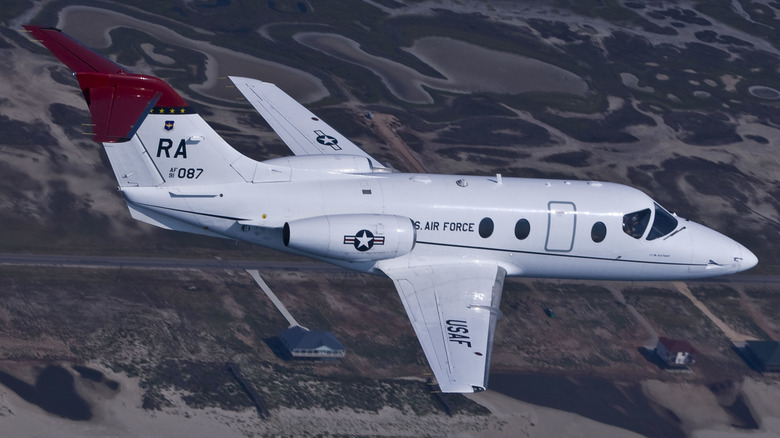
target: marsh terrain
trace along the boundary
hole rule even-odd
[[[86,1],[80,2],[11,0],[0,11],[0,176],[0,254],[104,257],[119,261],[105,264],[7,261],[0,266],[0,426],[26,437],[57,432],[72,436],[137,436],[139,431],[166,436],[386,435],[475,436],[713,436],[769,436],[780,431],[780,387],[775,376],[756,373],[738,355],[734,344],[749,339],[780,340],[779,264],[780,216],[780,46],[780,3],[771,1],[438,1],[362,0],[332,1]],[[452,416],[427,384],[427,364],[390,280],[329,268],[313,269],[306,261],[245,244],[165,231],[134,221],[127,211],[101,146],[90,139],[89,113],[69,70],[20,30],[23,23],[56,26],[135,72],[153,74],[171,83],[226,140],[251,158],[268,159],[290,153],[226,79],[227,74],[273,81],[375,157],[401,171],[610,181],[638,187],[675,213],[718,230],[750,248],[761,262],[749,275],[718,282],[626,283],[516,279],[506,281],[493,355],[491,389],[484,394],[444,396]],[[274,338],[286,323],[238,262],[281,262],[260,272],[303,326],[333,331],[348,350],[346,359],[331,363],[289,362],[274,354]],[[692,373],[668,373],[646,357],[657,336],[689,340],[699,353]],[[224,261],[224,265],[127,266],[122,257]],[[263,420],[226,364],[236,364],[264,401],[268,416]]]

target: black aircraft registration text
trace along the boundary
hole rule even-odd
[[[463,232],[474,232],[474,222],[446,221],[445,222],[433,221],[427,221],[423,223],[420,221],[414,221],[415,230],[436,231]]]

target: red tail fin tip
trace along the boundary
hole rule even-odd
[[[183,98],[166,83],[155,77],[128,73],[123,67],[90,49],[56,28],[25,25],[26,29],[75,73],[90,110],[95,128],[94,139],[99,142],[121,142],[130,139],[146,116],[153,111],[160,114],[186,114],[194,112]]]

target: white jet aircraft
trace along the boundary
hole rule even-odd
[[[604,182],[398,173],[381,164],[271,83],[231,76],[231,80],[296,155],[259,162],[248,158],[227,144],[171,87],[158,78],[130,73],[56,29],[24,26],[74,72],[91,112],[95,140],[103,144],[132,217],[162,228],[245,241],[297,255],[304,255],[359,272],[383,274],[392,279],[439,385],[443,392],[472,392],[486,389],[495,324],[501,315],[499,307],[505,276],[623,280],[695,279],[739,272],[755,266],[758,259],[745,247],[718,232],[671,214],[641,191],[622,185]]]

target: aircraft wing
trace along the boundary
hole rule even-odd
[[[272,84],[253,79],[231,76],[230,78],[238,89],[268,123],[287,145],[295,155],[314,155],[318,154],[355,155],[368,158],[374,168],[381,168],[385,167],[315,115],[276,86]]]
[[[486,389],[495,325],[501,315],[499,307],[506,270],[496,265],[486,264],[456,264],[382,270],[393,280],[431,368],[443,392],[475,392]]]

